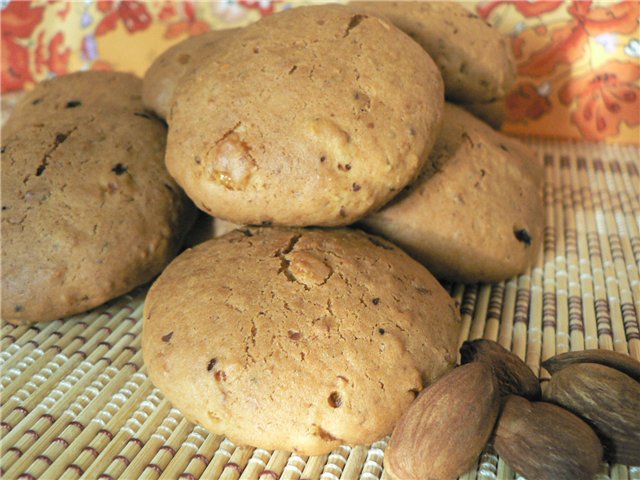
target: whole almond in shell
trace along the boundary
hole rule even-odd
[[[503,396],[515,394],[534,400],[541,398],[541,391],[538,379],[533,372],[518,356],[506,349],[496,342],[484,339],[464,342],[460,349],[462,364],[473,362],[485,362],[491,366],[498,380],[500,391]]]
[[[509,466],[525,477],[532,480],[591,479],[600,471],[602,455],[602,447],[597,436],[587,424],[571,413],[555,405],[544,402],[531,402],[519,396],[508,396],[496,427],[494,446],[495,450]]]
[[[550,358],[542,362],[542,366],[550,373],[553,374],[569,365],[579,363],[591,363],[604,365],[620,371],[628,375],[640,383],[640,362],[627,355],[609,350],[599,349],[590,349],[588,350],[568,352]]]
[[[640,465],[640,384],[624,373],[609,367],[597,364],[582,363],[567,366],[553,375],[545,392],[545,399],[563,407],[577,415],[590,424],[601,440],[605,449],[605,457],[613,462],[631,465]]]
[[[471,468],[485,445],[493,429],[500,408],[500,396],[496,379],[489,365],[479,362],[458,367],[421,392],[394,429],[384,459],[384,464],[387,474],[394,480],[441,480],[454,479]]]

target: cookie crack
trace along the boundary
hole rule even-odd
[[[367,15],[357,14],[352,16],[350,20],[344,35],[343,34],[343,38],[346,38],[354,28],[355,28],[364,20],[369,17]]]
[[[69,136],[79,128],[77,126],[64,133],[58,133],[54,139],[54,143],[44,154],[40,164],[37,169],[35,175],[40,177],[44,172],[49,164],[49,161],[52,155],[63,142],[66,141]],[[24,182],[26,183],[29,177],[28,175]]]
[[[289,281],[299,283],[306,288],[309,288],[298,280],[295,276],[290,270],[291,261],[285,256],[292,252],[300,238],[301,238],[302,234],[297,234],[290,238],[288,245],[283,249],[277,250],[274,256],[280,258],[280,267],[277,274],[283,273]]]

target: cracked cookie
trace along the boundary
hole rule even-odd
[[[236,29],[228,29],[207,32],[187,39],[166,50],[154,61],[145,74],[143,81],[143,101],[146,107],[152,110],[162,118],[167,118],[175,90],[179,80],[196,61],[200,61],[210,52],[215,50],[219,42],[223,41],[232,32]]]
[[[415,177],[427,158],[439,129],[444,99],[442,80],[437,67],[423,49],[390,23],[336,4],[297,8],[266,17],[229,37],[221,50],[201,62],[180,80],[169,117],[169,132],[166,160],[169,171],[199,207],[211,215],[240,224],[309,225],[328,226],[350,224],[387,202]]]
[[[363,220],[363,224],[373,231],[395,242],[420,261],[438,278],[467,283],[500,281],[520,273],[533,263],[542,243],[544,220],[542,165],[532,152],[518,141],[495,131],[466,111],[451,104],[446,104],[442,132],[431,154],[432,167],[424,169],[416,182],[381,210]]]
[[[160,120],[145,113],[140,100],[141,80],[126,74],[90,72],[59,77],[38,86],[23,99],[16,111],[21,117],[31,111],[31,119],[19,118],[13,120],[20,128],[2,139],[2,222],[2,318],[9,322],[24,323],[51,320],[87,310],[120,295],[154,278],[176,254],[183,237],[196,211],[162,165],[167,129]],[[108,95],[105,83],[127,86],[126,90],[114,89],[110,98],[94,99],[89,86]],[[71,102],[81,103],[70,109],[65,106]]]
[[[293,451],[303,455],[325,454],[341,444],[368,444],[387,434],[421,389],[453,367],[461,322],[452,299],[426,269],[388,241],[355,230],[341,229],[336,230],[269,228],[243,228],[185,251],[168,266],[151,288],[145,303],[142,343],[144,359],[151,380],[187,418],[218,434],[223,434],[239,445]]]
[[[376,1],[374,2],[353,2],[349,4],[356,10],[386,18],[409,35],[429,53],[441,71],[444,80],[446,99],[467,103],[491,102],[506,96],[516,79],[516,66],[508,38],[459,4],[451,2],[399,1]]]

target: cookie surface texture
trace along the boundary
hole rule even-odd
[[[61,113],[50,116],[34,114],[31,125],[25,118],[18,119],[23,126],[15,133],[2,139],[2,319],[25,323],[56,319],[87,310],[118,296],[151,279],[175,256],[195,210],[163,166],[166,128],[159,120],[144,113],[140,99],[141,81],[125,74],[90,73],[60,77],[35,88],[26,99],[30,110],[34,98],[56,99],[48,107],[62,107]],[[131,87],[126,91],[114,91],[111,104],[90,108],[82,91],[89,83],[99,90],[114,79]],[[68,110],[64,105],[79,98],[83,104]]]
[[[151,380],[186,417],[215,433],[225,434],[238,445],[293,451],[306,455],[327,453],[342,443],[367,444],[388,434],[423,385],[431,383],[454,365],[460,321],[452,300],[427,270],[387,241],[355,230],[308,230],[273,228],[237,230],[184,252],[163,272],[149,292],[145,305],[142,342],[144,358]]]
[[[516,65],[507,37],[459,4],[452,2],[439,2],[431,1],[415,2],[393,1],[379,1],[375,2],[354,2],[350,4],[354,9],[386,18],[408,34],[428,52],[440,69],[444,80],[447,99],[468,103],[492,102],[496,99],[506,96],[516,79]]]
[[[467,283],[500,281],[525,271],[534,260],[541,245],[544,222],[544,210],[542,197],[543,175],[541,163],[523,144],[494,130],[464,110],[451,104],[446,104],[442,133],[431,155],[435,168],[424,170],[416,183],[378,212],[363,221],[371,230],[392,240],[418,259],[438,278]]]
[[[176,87],[180,79],[194,63],[198,62],[210,52],[214,52],[218,43],[226,38],[234,29],[212,31],[188,38],[166,50],[154,61],[145,74],[143,81],[143,101],[146,107],[153,111],[162,118],[167,118]]]
[[[443,84],[435,63],[413,40],[386,21],[355,13],[345,6],[325,5],[297,8],[269,16],[233,35],[223,48],[181,79],[168,121],[169,131],[166,161],[169,171],[199,208],[216,217],[240,224],[308,225],[329,226],[349,224],[383,205],[418,174],[438,134],[443,106]]]

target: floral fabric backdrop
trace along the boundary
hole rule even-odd
[[[463,2],[464,6],[491,23],[509,36],[518,64],[519,79],[507,100],[507,121],[502,129],[508,132],[590,140],[640,144],[640,2],[636,0],[618,1],[497,1]],[[0,0],[2,49],[1,78],[2,92],[30,88],[36,81],[73,71],[89,69],[113,69],[129,71],[142,75],[153,59],[165,49],[189,36],[211,30],[245,25],[273,12],[312,2],[308,0],[289,1],[275,0],[146,1],[85,0],[72,2],[51,0],[19,1]]]

